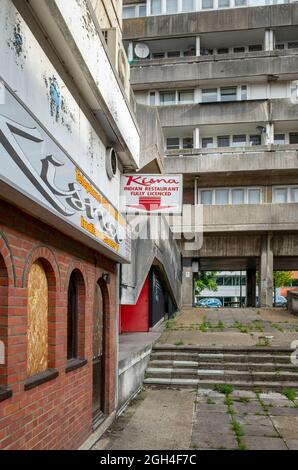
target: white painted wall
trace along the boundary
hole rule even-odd
[[[105,168],[105,146],[63,81],[47,57],[24,21],[12,4],[11,0],[1,0],[0,11],[0,22],[3,26],[0,31],[1,46],[0,51],[0,75],[43,125],[55,138],[114,205],[118,207],[119,193],[119,172],[112,182],[108,179]],[[64,104],[63,108],[56,118],[55,109],[51,109],[50,86],[52,79],[56,79]],[[14,44],[16,40],[15,28],[20,28],[19,32],[22,43],[22,50],[18,52]],[[109,84],[110,89],[109,93],[112,94],[114,84],[111,80]],[[64,7],[72,1],[63,2]]]

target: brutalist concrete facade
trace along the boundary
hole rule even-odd
[[[259,272],[260,306],[272,306],[273,269],[297,269],[298,265],[298,85],[298,3],[292,2],[286,4],[253,6],[238,8],[230,1],[230,8],[220,9],[217,2],[207,11],[202,11],[202,2],[193,2],[193,12],[180,12],[182,3],[177,1],[177,14],[152,14],[152,2],[147,0],[146,16],[140,17],[140,8],[129,14],[137,17],[124,19],[123,36],[131,65],[131,82],[138,102],[155,108],[158,112],[165,139],[164,173],[182,173],[184,178],[184,203],[204,204],[204,239],[202,247],[191,251],[181,244],[183,255],[183,276],[182,303],[190,306],[193,302],[193,269],[235,270],[240,269],[247,270],[249,291],[247,301],[248,306],[256,305],[256,284],[250,281]],[[139,58],[135,46],[139,43],[146,45],[143,56]],[[146,3],[126,0],[124,6],[145,4]]]

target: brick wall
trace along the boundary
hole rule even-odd
[[[104,405],[105,415],[109,415],[115,408],[114,398],[116,370],[115,331],[115,324],[117,320],[116,303],[116,264],[112,261],[33,218],[3,201],[0,201],[0,339],[5,342],[7,356],[5,365],[0,366],[0,386],[5,386],[12,390],[13,396],[0,402],[0,449],[75,449],[92,433],[92,316],[94,287],[99,278],[106,306],[105,326],[105,382]],[[49,287],[49,367],[56,369],[60,373],[57,377],[30,390],[24,390],[27,366],[27,283],[30,266],[38,259],[42,261],[48,277]],[[67,354],[67,303],[68,283],[71,273],[75,269],[81,273],[85,290],[83,312],[79,312],[80,330],[80,352],[88,362],[83,366],[66,373],[65,369]],[[105,284],[101,278],[103,272],[110,273],[111,281],[109,285]]]

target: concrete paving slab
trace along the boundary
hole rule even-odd
[[[154,450],[163,449],[167,450],[184,449],[188,449],[191,441],[192,420],[195,396],[195,392],[185,389],[179,390],[165,389],[161,390],[155,389],[145,389],[141,394],[138,400],[127,409],[121,418],[121,429],[117,429],[117,422],[112,433],[106,435],[95,445],[95,449],[132,450],[138,449],[143,450]]]
[[[272,416],[272,420],[275,426],[276,426],[278,430],[285,439],[298,439],[298,417],[284,416]]]
[[[298,408],[292,407],[271,407],[269,410],[270,417],[271,416],[285,416],[298,417]]]
[[[274,429],[273,425],[268,426],[250,425],[245,424],[241,424],[241,429],[243,432],[245,436],[250,436],[271,437],[277,437],[279,436],[275,429]]]
[[[287,448],[283,440],[281,438],[259,437],[261,436],[256,437],[250,436],[243,436],[243,441],[247,449],[252,450],[287,450]]]
[[[237,449],[238,447],[237,442],[233,433],[232,432],[226,433],[208,433],[207,436],[205,432],[197,433],[194,432],[192,436],[191,445],[192,448],[200,449],[204,450],[213,449],[219,450],[222,449]]]
[[[256,396],[255,392],[242,390],[235,390],[231,393],[231,397],[234,398],[238,398],[243,397],[248,398],[251,400],[257,400],[257,396]]]
[[[265,416],[255,415],[243,415],[235,414],[234,416],[235,420],[239,421],[240,425],[244,424],[249,425],[267,426],[271,426],[273,424],[272,423],[269,417]]]
[[[291,450],[298,450],[298,439],[286,439],[286,443],[290,451]]]
[[[255,402],[244,403],[234,402],[233,405],[233,409],[236,414],[241,414],[239,415],[247,414],[251,414],[253,415],[257,413],[263,414],[264,412],[262,407],[259,403],[255,401]]]

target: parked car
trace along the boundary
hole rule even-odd
[[[275,304],[276,307],[286,307],[287,305],[287,300],[284,296],[278,295],[276,295]],[[274,302],[274,296],[273,298],[273,304]]]
[[[215,298],[204,298],[206,299],[201,299],[197,302],[196,306],[198,307],[213,308],[219,308],[223,306],[221,301],[219,299]]]

